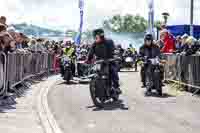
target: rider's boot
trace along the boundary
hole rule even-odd
[[[118,87],[119,88],[115,88],[116,92],[118,95],[122,94],[122,92],[120,88]]]
[[[145,82],[142,82],[142,88],[146,88],[146,86]]]
[[[146,96],[151,96],[152,92],[151,93],[152,90],[150,88],[146,90],[145,95]]]

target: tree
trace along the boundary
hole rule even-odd
[[[111,19],[105,20],[103,23],[104,28],[109,29],[116,32],[144,32],[146,30],[147,26],[147,22],[142,16],[138,15],[135,16],[128,14],[124,16],[116,15],[114,15]]]
[[[155,27],[159,30],[161,30],[162,22],[160,21],[156,21],[154,25],[154,27]]]
[[[93,38],[93,36],[92,32],[93,31],[87,30],[83,32],[82,35],[82,39],[88,43],[92,42]]]

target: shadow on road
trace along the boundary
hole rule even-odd
[[[166,98],[175,97],[175,96],[165,93],[163,93],[163,96],[158,96],[158,94],[154,92],[151,92],[153,93],[149,96],[147,97],[153,97],[162,98]]]
[[[119,72],[122,73],[128,73],[126,72],[131,73],[138,73],[138,71],[128,70],[123,70]]]
[[[57,84],[58,85],[64,85],[62,84],[70,85],[74,85],[79,84],[77,82],[73,81],[71,81],[68,83],[65,81],[62,82]]]
[[[0,113],[7,113],[8,110],[13,110],[17,108],[12,105],[8,105],[6,106],[0,106]]]
[[[122,100],[118,100],[120,101],[110,102],[109,102],[103,105],[105,106],[103,108],[99,108],[95,106],[89,106],[86,108],[93,108],[93,111],[103,111],[101,110],[107,111],[111,111],[120,109],[121,110],[129,110],[129,108],[124,104]]]

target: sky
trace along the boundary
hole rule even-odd
[[[79,21],[80,17],[79,18],[78,0],[1,0],[0,7],[0,15],[7,16],[8,22],[9,24],[16,23],[26,22],[32,24],[59,29],[78,29],[79,25]],[[148,7],[147,0],[85,0],[84,15],[84,29],[90,29],[98,27],[101,25],[103,20],[110,17],[115,14],[119,14],[123,15],[128,13],[133,15],[138,14],[143,15],[147,20],[148,16]],[[189,14],[190,0],[154,0],[155,4],[155,20],[162,20],[161,12],[169,12],[171,15],[169,19],[169,25],[176,24],[189,24]],[[196,17],[200,15],[200,0],[194,0],[195,4],[194,17],[194,24],[200,24],[200,18]]]

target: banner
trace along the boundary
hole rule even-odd
[[[79,4],[80,14],[80,22],[79,31],[77,35],[76,36],[75,41],[76,45],[80,45],[81,41],[82,32],[83,24],[83,17],[84,11],[83,13],[84,5],[84,0],[79,0]]]

